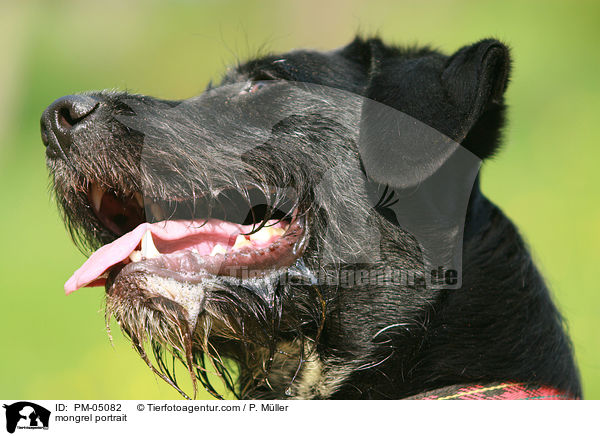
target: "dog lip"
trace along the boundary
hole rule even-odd
[[[107,296],[114,298],[142,298],[142,300],[158,297],[174,302],[184,311],[178,314],[185,317],[189,327],[193,332],[199,316],[204,309],[206,300],[205,288],[182,278],[176,273],[170,274],[155,267],[154,266],[139,264],[117,265],[111,269],[105,285]]]

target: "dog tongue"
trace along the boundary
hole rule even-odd
[[[152,227],[152,224],[146,223],[142,223],[138,227],[109,244],[103,246],[91,255],[88,259],[72,276],[65,284],[64,288],[67,295],[95,281],[110,267],[128,258],[131,253],[136,249],[147,229]]]

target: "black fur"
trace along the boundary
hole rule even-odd
[[[494,39],[483,40],[447,56],[429,48],[393,48],[376,39],[357,39],[344,48],[330,52],[299,51],[262,57],[228,70],[220,85],[188,103],[162,101],[144,96],[110,92],[86,93],[98,105],[65,138],[53,136],[56,104],[44,114],[42,122],[50,172],[57,199],[72,235],[85,250],[110,242],[118,235],[95,217],[86,193],[92,181],[124,199],[136,192],[168,205],[181,198],[206,199],[212,211],[225,201],[217,191],[235,192],[250,202],[247,186],[257,187],[278,207],[291,189],[293,205],[307,221],[307,248],[294,265],[249,280],[210,274],[202,286],[207,299],[196,328],[190,325],[181,306],[165,297],[149,293],[143,280],[152,275],[144,270],[120,279],[118,269],[111,272],[107,287],[107,317],[114,316],[147,363],[152,364],[146,350],[148,344],[158,359],[156,371],[175,385],[164,351],[174,353],[207,388],[216,394],[203,368],[214,364],[228,387],[240,398],[306,398],[397,399],[449,385],[508,381],[540,383],[581,396],[579,379],[561,317],[518,232],[502,212],[481,194],[477,180],[468,200],[462,250],[462,284],[458,290],[420,280],[429,266],[417,238],[404,228],[389,205],[401,203],[403,191],[422,184],[429,163],[399,171],[405,164],[387,144],[364,140],[381,126],[347,109],[355,103],[350,95],[359,95],[409,115],[459,143],[482,160],[496,152],[505,118],[504,94],[510,71],[509,48]],[[262,107],[259,100],[273,94],[280,81],[328,86],[345,92],[325,105],[317,93],[299,88],[287,88],[290,98],[271,97],[274,102]],[[389,269],[417,271],[417,281],[401,284],[388,280]],[[341,272],[364,270],[372,280],[334,284]],[[271,107],[285,115],[275,124],[264,121]],[[380,238],[375,247],[368,230],[375,229]],[[238,379],[228,373],[230,365],[238,365]],[[265,88],[254,93],[246,92],[255,85]]]

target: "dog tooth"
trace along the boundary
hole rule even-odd
[[[135,198],[138,204],[141,208],[144,208],[144,200],[142,195],[140,192],[136,192],[134,195]]]
[[[277,227],[278,228],[270,227],[264,227],[259,231],[249,235],[251,241],[256,242],[260,242],[265,243],[270,241],[273,237],[282,235],[286,232],[283,228]]]
[[[144,259],[149,259],[158,257],[161,255],[154,244],[151,232],[150,230],[147,230],[142,239],[141,244],[141,253]]]
[[[284,235],[287,229],[286,229],[279,227],[277,228],[273,228],[272,231],[272,235],[274,235],[280,237]]]
[[[224,254],[228,251],[222,245],[218,244],[216,244],[213,248],[210,254],[210,256],[214,256],[218,254]]]
[[[104,195],[104,190],[100,188],[97,184],[93,183],[91,185],[90,192],[93,205],[95,212],[99,212],[101,205],[102,199]]]
[[[129,255],[129,259],[133,262],[138,262],[142,260],[142,252],[139,250],[135,250]]]
[[[236,237],[236,238],[235,242],[232,248],[233,250],[237,250],[242,248],[244,247],[251,246],[252,244],[244,235],[240,234]]]
[[[162,221],[166,219],[166,216],[162,208],[159,204],[155,203],[152,203],[150,207],[152,214],[157,221]]]
[[[250,240],[254,242],[268,242],[271,238],[271,228],[265,227],[262,228],[262,229],[257,232],[253,233],[249,235]]]

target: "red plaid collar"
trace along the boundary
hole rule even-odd
[[[406,398],[406,399],[425,400],[573,400],[578,398],[563,391],[550,387],[532,384],[507,382],[505,383],[497,383],[486,385],[456,385],[430,391]]]

